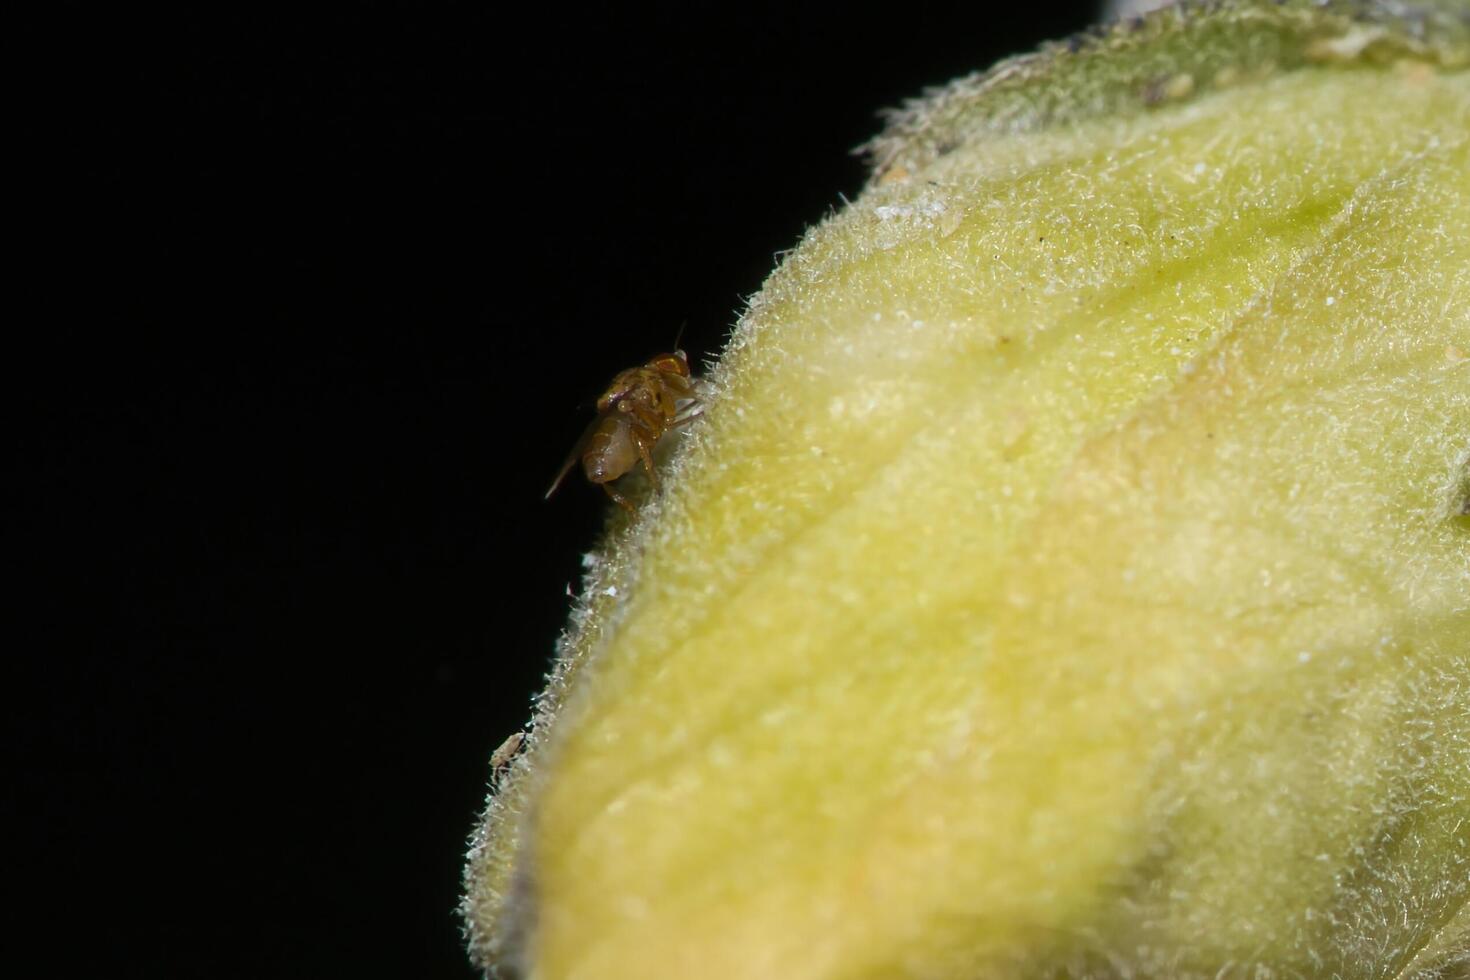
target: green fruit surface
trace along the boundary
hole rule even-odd
[[[753,301],[711,377],[706,409],[633,521],[618,515],[598,551],[529,744],[496,795],[471,851],[465,910],[474,955],[485,966],[542,980],[980,978],[1453,977],[1470,970],[1470,516],[1470,195],[1470,13],[1465,5],[1236,3],[1161,13],[963,80],[903,110],[872,148],[879,168],[864,195],[805,236]]]

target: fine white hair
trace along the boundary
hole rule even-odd
[[[1104,20],[1112,20],[1140,14],[1169,5],[1175,0],[1105,0],[1102,4],[1102,16]]]

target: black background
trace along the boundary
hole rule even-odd
[[[21,191],[43,217],[23,242],[36,270],[21,287],[40,302],[26,333],[41,343],[8,356],[23,501],[12,514],[30,629],[10,658],[8,742],[19,749],[7,807],[36,819],[10,843],[31,913],[70,934],[45,949],[52,975],[470,977],[455,913],[464,840],[484,800],[490,751],[525,721],[606,503],[596,489],[574,483],[548,503],[540,497],[610,374],[669,346],[679,328],[694,359],[715,356],[744,301],[803,230],[861,188],[864,166],[849,151],[877,131],[876,109],[1087,24],[1091,4],[1036,2],[1005,13],[982,3],[886,6],[745,3],[639,5],[590,13],[544,3],[506,12],[481,3],[394,8],[363,2],[338,15],[244,5],[187,13],[90,12],[67,6],[39,89],[47,103],[33,145],[42,173]]]

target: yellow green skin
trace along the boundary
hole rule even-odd
[[[549,980],[638,978],[1447,977],[1470,972],[1470,518],[1470,270],[1470,12],[1450,4],[1426,34],[1369,8],[1265,4],[1153,15],[1142,26],[1004,65],[905,110],[873,148],[880,167],[864,196],[808,234],[753,301],[713,375],[705,413],[634,520],[613,515],[524,754],[499,788],[471,850],[465,911],[473,956],[491,972]],[[1059,75],[1084,93],[1072,104],[1045,90]],[[1246,68],[1224,71],[1231,44]]]

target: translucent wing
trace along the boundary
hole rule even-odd
[[[545,494],[543,499],[549,499],[560,487],[585,451],[589,440],[600,420],[595,418],[587,427],[574,444]]]

